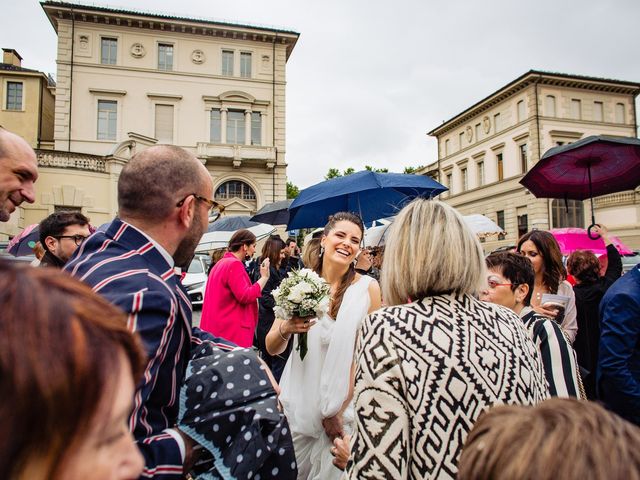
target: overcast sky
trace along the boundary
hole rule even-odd
[[[302,34],[287,64],[287,148],[288,178],[302,188],[320,181],[330,167],[362,169],[366,164],[400,171],[406,166],[425,165],[437,160],[436,140],[425,133],[530,69],[612,78],[640,82],[640,0],[561,1],[469,0],[447,2],[426,0],[153,0],[112,0],[98,4],[292,29]],[[23,56],[23,66],[55,74],[56,36],[37,0],[3,0],[0,46],[14,48]]]

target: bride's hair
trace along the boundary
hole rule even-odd
[[[350,264],[348,269],[341,279],[340,283],[332,298],[329,314],[333,319],[336,319],[345,291],[353,281],[356,273],[354,265]],[[329,217],[327,224],[325,225],[323,235],[326,236],[334,229],[336,224],[341,221],[347,221],[356,225],[360,230],[362,235],[364,235],[364,226],[360,217],[355,214],[348,212],[339,212]],[[320,254],[316,255],[311,255],[310,262],[308,266],[319,275],[321,274],[324,256]]]

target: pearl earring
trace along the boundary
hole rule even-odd
[[[320,248],[319,257],[322,257],[324,253],[324,248],[322,245]]]

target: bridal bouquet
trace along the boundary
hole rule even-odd
[[[330,299],[330,285],[311,269],[292,270],[288,275],[272,293],[275,301],[274,313],[276,317],[286,320],[291,319],[294,315],[300,317],[320,316],[328,311]],[[299,333],[298,338],[298,345],[295,349],[300,352],[300,356],[303,361],[308,350],[306,333]]]

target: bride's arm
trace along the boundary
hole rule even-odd
[[[271,328],[265,338],[265,346],[268,353],[273,356],[280,354],[286,349],[288,342],[292,334],[297,333],[303,333],[308,332],[311,327],[316,323],[316,320],[308,317],[303,318],[294,316],[290,320],[286,321],[278,318],[275,318]]]
[[[342,438],[345,433],[343,429],[343,413],[349,405],[353,397],[355,378],[355,363],[352,363],[350,371],[349,390],[346,398],[337,414],[331,417],[323,419],[322,423],[326,433],[332,441],[336,438]]]

